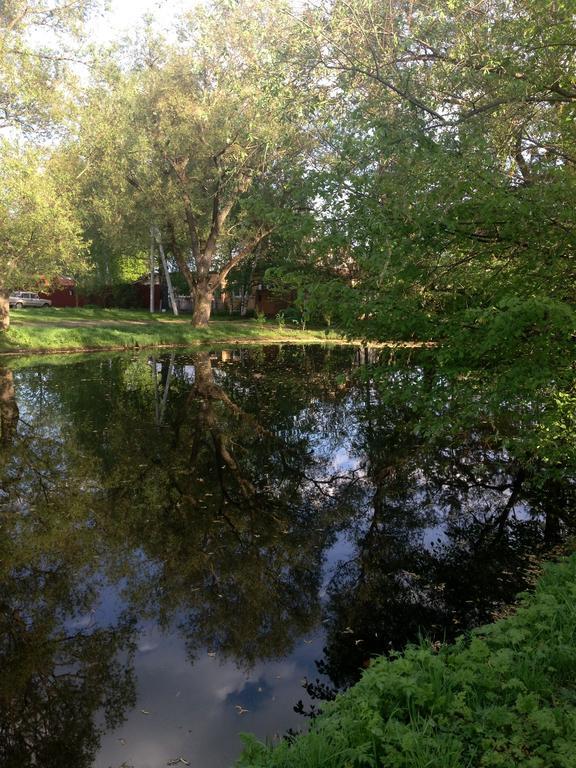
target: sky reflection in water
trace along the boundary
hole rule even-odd
[[[304,713],[356,679],[372,654],[402,647],[423,631],[440,640],[489,619],[492,612],[530,582],[530,565],[570,532],[574,486],[538,482],[499,443],[505,422],[508,434],[519,434],[523,425],[512,411],[483,418],[464,432],[453,430],[450,413],[467,394],[436,371],[434,357],[381,364],[377,387],[361,353],[352,348],[269,348],[154,356],[104,356],[1,370],[0,584],[0,763],[7,768],[36,762],[46,768],[114,767],[155,768],[181,758],[194,766],[218,768],[230,765],[240,750],[240,730],[271,740],[308,724],[293,708],[300,699]],[[446,429],[422,436],[431,400],[445,419]]]

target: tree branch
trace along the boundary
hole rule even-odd
[[[196,284],[196,279],[188,264],[186,259],[182,254],[181,250],[178,246],[175,231],[173,220],[168,220],[167,225],[170,247],[172,254],[177,263],[179,268],[182,273],[191,292],[192,292]]]
[[[200,246],[197,221],[193,211],[192,203],[187,188],[188,179],[186,169],[188,162],[188,158],[183,158],[179,159],[170,157],[165,152],[164,156],[172,169],[181,187],[183,199],[185,217],[189,232],[192,254],[198,268],[200,257]]]
[[[210,258],[214,255],[221,230],[237,200],[239,196],[249,188],[251,181],[251,176],[243,172],[236,188],[226,203],[221,206],[220,195],[224,173],[220,176],[213,199],[212,222],[210,232],[206,242],[205,251],[206,256]]]
[[[230,271],[239,264],[253,251],[260,242],[272,232],[274,228],[269,228],[261,232],[252,240],[245,245],[228,263],[220,272],[217,277],[217,281],[214,287],[221,287]]]

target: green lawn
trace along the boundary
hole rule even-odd
[[[151,315],[147,312],[116,309],[19,309],[11,313],[11,327],[8,333],[0,336],[0,353],[67,351],[110,349],[128,349],[167,346],[185,346],[208,342],[277,343],[281,342],[300,343],[342,343],[343,339],[336,332],[321,330],[303,331],[297,327],[280,327],[273,320],[262,323],[251,320],[213,320],[207,329],[192,328],[190,314],[176,318],[167,314]]]

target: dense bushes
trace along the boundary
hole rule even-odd
[[[560,563],[548,566],[533,595],[524,598],[516,614],[481,629],[438,651],[425,644],[408,650],[393,660],[378,657],[356,686],[325,706],[325,712],[315,722],[310,733],[271,749],[246,736],[246,749],[238,764],[243,768],[358,768],[365,766],[387,768],[571,768],[576,767],[576,555]]]
[[[522,356],[533,366],[540,366],[545,373],[573,358],[574,342],[575,314],[573,308],[566,303],[544,296],[524,298],[509,296],[489,308],[467,310],[461,319],[456,321],[451,335],[449,355],[461,364],[495,367],[501,365],[508,367]]]

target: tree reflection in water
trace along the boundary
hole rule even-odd
[[[177,614],[191,657],[206,646],[246,667],[266,658],[279,658],[289,653],[295,640],[318,623],[320,607],[318,596],[323,552],[333,537],[329,516],[334,505],[315,476],[326,471],[325,462],[313,456],[314,423],[336,404],[312,403],[318,392],[308,381],[308,392],[303,396],[304,384],[295,381],[284,396],[260,401],[265,394],[262,377],[229,365],[226,376],[216,383],[209,353],[197,353],[193,359],[194,382],[188,391],[175,392],[161,430],[132,439],[131,429],[116,437],[128,439],[128,444],[115,447],[115,454],[130,458],[117,467],[107,483],[108,498],[122,524],[122,537],[132,551],[144,552],[153,569],[131,569],[127,579],[130,607],[166,626]],[[124,483],[129,466],[139,466],[138,483]],[[342,487],[344,496],[354,481],[353,473]],[[307,408],[306,422],[299,423],[302,407]]]
[[[565,536],[574,504],[573,486],[526,465],[505,442],[525,427],[512,408],[486,414],[476,393],[438,373],[431,357],[422,364],[396,361],[371,369],[353,349],[264,348],[155,358],[122,356],[0,372],[0,523],[0,761],[2,765],[91,766],[103,729],[117,725],[135,704],[134,648],[144,623],[177,632],[185,643],[190,665],[207,649],[247,670],[263,660],[287,658],[301,639],[323,626],[326,650],[317,667],[326,677],[306,685],[311,696],[330,697],[332,689],[351,685],[374,653],[398,650],[424,632],[440,642],[486,619],[528,583],[533,562]],[[332,574],[324,596],[324,576],[334,543],[344,537],[354,542],[352,557],[330,566]],[[122,598],[117,612],[102,611],[102,594],[112,584]]]
[[[115,727],[134,700],[134,682],[130,663],[133,647],[131,626],[123,621],[110,628],[96,627],[90,619],[96,596],[96,567],[88,508],[78,491],[68,492],[67,483],[72,471],[69,452],[57,435],[48,402],[44,413],[30,423],[29,402],[21,419],[16,399],[13,373],[4,369],[0,373],[1,463],[0,504],[0,765],[6,768],[34,765],[50,768],[91,766],[104,728]],[[72,472],[76,482],[81,482],[78,466]],[[97,715],[103,722],[97,725]]]
[[[467,389],[434,370],[433,362],[428,368],[390,368],[376,390],[371,380],[365,382],[363,408],[358,408],[360,429],[355,448],[366,458],[367,488],[355,533],[355,556],[338,568],[328,588],[326,647],[317,669],[329,678],[333,687],[318,679],[304,686],[312,697],[330,700],[337,689],[353,684],[373,655],[401,650],[406,644],[426,638],[433,642],[449,641],[462,632],[486,622],[532,583],[537,563],[572,531],[576,507],[576,490],[573,481],[564,482],[543,466],[522,462],[507,446],[512,436],[520,441],[528,419],[521,417],[524,403],[494,412],[476,387]]]
[[[0,367],[0,441],[3,446],[8,446],[12,441],[16,432],[19,416],[19,411],[16,400],[14,385],[14,379],[13,372],[7,368]]]

